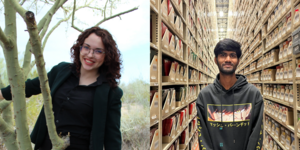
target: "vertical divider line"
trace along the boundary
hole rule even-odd
[[[161,43],[162,39],[161,23],[162,19],[161,18],[162,14],[161,9],[161,0],[157,0],[158,4],[158,24],[157,22],[158,28],[158,39],[157,44],[158,50],[158,88],[159,102],[158,106],[159,108],[159,120],[158,124],[159,132],[159,150],[162,150],[162,48]]]
[[[293,78],[293,106],[293,110],[294,128],[294,134],[295,144],[296,150],[299,150],[299,141],[297,124],[297,107],[298,109],[297,102],[297,90],[296,75],[295,69],[296,67],[296,59],[295,55],[292,55],[292,62]],[[291,0],[291,9],[292,25],[292,32],[296,29],[295,28],[293,21],[294,23],[294,19],[295,5],[294,7],[295,0]],[[291,32],[291,36],[292,34]]]

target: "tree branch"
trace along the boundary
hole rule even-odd
[[[0,134],[8,150],[17,150],[20,148],[17,145],[16,137],[16,133],[15,135],[13,128],[4,121],[3,118],[0,117],[0,130],[1,134]]]
[[[4,100],[3,100],[1,101],[0,102],[0,113],[2,113],[2,111],[12,102]]]
[[[37,29],[32,29],[28,28],[28,29],[30,36],[33,53],[35,57],[36,65],[39,77],[41,89],[44,101],[44,106],[46,118],[46,121],[48,129],[49,136],[51,140],[53,147],[53,149],[65,149],[71,143],[67,142],[70,139],[66,140],[66,142],[57,135],[56,129],[54,121],[54,116],[52,110],[52,99],[50,93],[50,89],[48,81],[47,73],[45,69],[45,63],[42,52],[41,47],[41,42],[38,33]],[[26,19],[25,21],[28,27],[29,26],[35,23],[35,18],[33,13],[29,11],[27,12],[26,13]]]
[[[24,57],[23,66],[22,67],[24,71],[24,76],[28,77],[27,76],[26,72],[25,74],[26,71],[24,70],[26,70],[30,67],[28,67],[31,61],[31,54],[33,54],[29,51],[31,51],[31,46],[29,41],[28,39],[28,43],[27,41]],[[25,79],[27,79],[26,77]]]
[[[30,43],[32,47],[33,55],[34,53],[38,73],[40,82],[40,85],[43,97],[44,102],[44,106],[46,118],[46,122],[50,139],[54,150],[59,149],[65,149],[70,144],[69,141],[69,137],[68,135],[66,139],[61,139],[57,134],[55,125],[54,120],[54,116],[52,110],[52,99],[50,94],[50,90],[48,80],[47,73],[45,69],[45,63],[41,49],[41,41],[35,19],[34,13],[29,11],[28,10],[25,14],[21,14],[25,11],[22,7],[21,9],[18,3],[14,3],[13,5],[14,7],[23,18],[26,23],[27,27],[30,37]]]
[[[104,11],[104,19],[106,19],[106,14],[107,4],[109,0],[107,0],[105,4]]]
[[[114,18],[116,17],[120,17],[120,16],[130,12],[134,11],[138,9],[138,7],[135,7],[131,9],[117,14],[109,17],[107,18],[105,18],[99,22],[95,25],[94,24],[95,27],[98,26],[104,22]]]
[[[71,15],[72,17],[74,13],[72,13],[80,9],[84,8],[89,7],[90,2],[89,4],[82,6],[79,7],[74,10],[73,8],[73,11],[70,15],[69,13],[69,16],[66,18],[62,19],[58,22],[57,23],[53,28],[52,26],[52,28],[47,34],[43,42],[42,47],[42,51],[43,53],[46,44],[49,37],[58,26],[63,22],[65,22],[70,19]],[[72,7],[74,8],[76,7]]]
[[[0,99],[0,113],[2,113],[2,116],[4,120],[8,125],[13,126],[12,111],[12,109],[10,105],[11,103],[11,101],[2,100],[2,102]],[[1,74],[0,76],[0,89],[4,87],[4,83],[2,81]]]
[[[47,21],[46,21],[42,31],[40,34],[40,39],[42,40],[48,29],[50,23],[52,19],[52,15],[53,14],[49,13],[49,18],[47,18]]]
[[[20,149],[32,150],[28,128],[27,123],[26,107],[25,92],[25,88],[24,77],[18,61],[18,53],[16,41],[17,41],[16,26],[16,11],[17,9],[22,17],[22,12],[26,12],[20,5],[18,1],[14,0],[4,0],[5,16],[5,29],[4,33],[8,36],[11,43],[9,48],[4,48],[4,54],[7,66],[7,74],[9,78],[9,83],[11,86],[12,101],[16,102],[14,106],[14,113],[16,125],[17,139],[16,141],[15,135],[12,140],[12,136],[7,136],[6,134],[5,128],[0,129],[3,137],[5,137],[6,144],[11,144],[12,141],[17,142]],[[12,122],[11,113],[11,109],[4,109],[7,110],[6,114],[3,114],[6,119],[10,122]],[[2,122],[2,117],[1,120]]]
[[[21,0],[23,1],[19,4],[22,5],[24,4],[26,0]]]
[[[35,61],[34,59],[26,69],[23,69],[24,74],[24,78],[27,79],[29,73],[34,66],[35,65]]]
[[[44,49],[46,44],[49,37],[53,32],[61,23],[66,21],[70,19],[71,15],[71,13],[67,18],[63,19],[62,19],[58,22],[57,23],[53,28],[52,26],[52,28],[47,34],[44,40],[43,41],[42,48],[42,52],[44,52]]]
[[[82,32],[84,31],[78,28],[78,27],[74,25],[74,20],[76,5],[76,0],[74,0],[74,3],[72,15],[72,23],[71,27],[80,32]]]
[[[85,7],[89,8],[99,10],[103,11],[103,9],[97,7],[87,6]]]
[[[0,41],[2,42],[3,46],[8,47],[9,45],[9,40],[6,36],[1,27],[0,28]]]
[[[2,80],[2,79],[0,74],[0,89],[3,88],[4,88],[4,84]]]
[[[3,103],[4,103],[8,106],[5,108],[4,109],[2,113],[2,116],[6,123],[9,125],[13,126],[13,121],[12,112],[12,108],[10,104],[11,104],[11,101],[7,101],[5,99]]]
[[[47,31],[47,29],[51,21],[54,14],[55,14],[59,7],[60,7],[67,1],[65,0],[57,0],[50,9],[44,16],[38,24],[37,26],[39,33],[43,28],[42,38]],[[27,69],[29,69],[31,60],[31,51],[30,53],[31,46],[28,40],[26,47],[25,53],[24,56],[24,60],[22,68],[25,70],[29,70],[28,71],[28,74],[30,70]],[[24,75],[27,76],[27,74]]]

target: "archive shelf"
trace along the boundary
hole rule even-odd
[[[294,132],[294,127],[290,125],[285,125],[287,124],[281,123],[283,122],[274,117],[272,117],[272,115],[266,112],[264,113],[266,114],[270,117],[277,122],[281,124],[281,126],[285,126],[284,127],[292,132]]]
[[[279,20],[272,24],[274,25],[269,29],[268,30],[266,35],[269,35],[278,25],[284,18],[284,16],[285,18],[287,14],[290,13],[291,9],[287,9],[287,10],[284,14],[284,15],[280,17],[282,18],[277,19]]]
[[[274,13],[274,11],[276,7],[279,3],[279,1],[271,8],[271,12],[270,10],[269,12],[265,18],[263,19],[265,19],[262,24],[265,24],[268,20],[268,19],[271,15],[273,11]]]
[[[277,62],[273,63],[270,64],[264,67],[265,68],[269,68],[280,64],[281,63],[287,62],[292,60],[292,58],[285,58],[287,59],[283,59]]]
[[[291,108],[294,108],[293,104],[288,102],[286,102],[276,98],[268,96],[264,96],[264,100],[265,99],[281,104],[287,106]]]
[[[266,81],[262,82],[264,83],[267,84],[265,83],[270,84],[293,84],[293,81],[287,81],[289,80],[285,81]]]
[[[248,83],[258,84],[262,85],[261,89],[264,100],[267,100],[279,104],[288,108],[292,109],[293,115],[292,114],[293,125],[287,125],[276,118],[271,114],[264,112],[264,122],[266,115],[279,123],[287,129],[294,133],[295,139],[294,143],[295,143],[296,150],[299,150],[299,144],[300,132],[298,129],[298,113],[300,112],[300,108],[299,89],[297,85],[300,84],[300,80],[296,80],[296,71],[295,73],[296,65],[296,58],[300,56],[300,54],[293,55],[286,58],[270,64],[262,65],[262,68],[255,68],[257,69],[245,73],[245,67],[249,66],[253,62],[257,61],[258,58],[253,58],[250,62],[242,63],[237,67],[237,72],[241,72],[245,75],[249,75],[254,73],[258,71],[262,71],[269,68],[273,68],[279,64],[287,62],[292,61],[293,79],[291,80],[262,81],[251,81]],[[289,8],[287,8],[283,14],[274,24],[264,32],[265,34],[261,36],[261,43],[263,47],[262,53],[257,56],[264,58],[266,53],[270,51],[275,48],[278,48],[280,44],[287,40],[291,36],[292,32],[299,27],[299,24],[295,26],[293,22],[295,10],[295,6],[300,2],[300,0],[291,0],[291,4]],[[263,14],[258,18],[256,22],[251,22],[247,24],[247,20],[246,17],[233,17],[234,22],[232,26],[240,28],[238,25],[245,23],[250,29],[242,32],[237,30],[233,32],[228,36],[234,38],[243,45],[242,51],[243,49],[242,61],[245,61],[250,55],[254,48],[250,50],[249,41],[253,42],[253,38],[247,37],[252,31],[254,34],[254,38],[259,33],[263,34],[264,26],[271,22],[267,21],[270,18],[280,1],[270,1],[275,2],[268,11],[266,11],[268,7],[262,5],[264,1],[258,0],[255,5],[250,5],[245,8],[249,9],[251,6],[254,9],[260,8],[263,12],[267,12],[267,14]],[[284,84],[293,86],[293,102],[283,101],[273,97],[263,95],[263,88],[268,84],[276,84],[280,85]],[[286,19],[286,16],[291,12],[292,23],[291,24],[291,30],[283,36],[270,46],[266,47],[266,42],[271,33],[277,28],[282,20]],[[268,131],[264,129],[264,132],[267,132],[278,144],[283,149],[288,149],[284,146]],[[244,1],[238,0],[235,6],[238,8],[233,8],[235,11],[246,3]],[[255,15],[256,14],[249,14],[251,17]],[[255,26],[253,29],[249,27]],[[258,21],[262,19],[264,21]],[[244,52],[248,51],[248,53]],[[261,22],[261,24],[258,23]]]
[[[154,104],[154,99],[150,105],[150,129],[157,128],[155,133],[159,133],[158,140],[158,145],[154,146],[150,145],[150,150],[167,150],[181,134],[184,130],[183,129],[189,128],[189,123],[196,117],[196,113],[189,115],[188,122],[185,127],[181,128],[181,130],[176,132],[169,142],[163,142],[162,130],[163,130],[162,124],[164,120],[174,115],[178,112],[185,108],[189,109],[190,105],[194,104],[201,89],[211,83],[213,78],[215,78],[217,72],[216,70],[217,66],[213,62],[214,59],[212,55],[212,46],[214,41],[207,39],[215,39],[211,32],[207,31],[208,27],[211,27],[211,23],[210,18],[202,14],[209,12],[211,7],[205,6],[210,4],[210,0],[193,0],[193,6],[192,8],[195,13],[191,12],[189,1],[185,0],[181,1],[179,6],[177,0],[170,0],[172,6],[175,14],[181,19],[182,25],[181,32],[171,20],[164,16],[162,7],[162,3],[169,0],[151,0],[150,4],[151,26],[150,52],[155,55],[151,61],[150,68],[150,89],[155,90],[157,98],[156,105]],[[180,101],[182,104],[176,107],[169,108],[168,113],[162,110],[162,102],[163,100],[162,95],[163,89],[170,88],[175,88],[182,87],[186,88],[186,98],[184,101]],[[183,77],[183,81],[178,82],[171,80],[165,80],[167,76],[163,76],[163,58],[168,58],[171,62],[175,61],[186,69]],[[162,40],[162,26],[162,22],[172,34],[182,41],[182,54],[178,55],[170,50],[169,46],[164,48]],[[189,80],[188,73],[189,69],[193,69],[197,79]],[[193,53],[193,57],[196,57],[196,62],[190,62],[188,56],[188,48]],[[204,5],[206,12],[202,9],[198,9],[198,5]],[[192,135],[186,140],[190,143]],[[156,77],[152,78],[152,73],[156,73]],[[187,17],[189,12],[192,20]],[[194,43],[189,40],[192,36]],[[188,22],[193,21],[193,26]],[[151,111],[152,110],[156,106],[156,111]],[[187,37],[189,31],[191,37]],[[194,89],[190,89],[192,85]],[[195,108],[192,112],[196,112]],[[196,130],[191,134],[195,134]],[[172,15],[167,13],[167,16]],[[202,62],[201,65],[197,62]],[[154,57],[156,61],[154,64]],[[185,147],[188,148],[189,144]],[[205,30],[201,28],[207,28]]]
[[[273,140],[275,140],[277,144],[282,148],[280,149],[287,150],[285,147],[285,146],[282,145],[280,141],[277,141],[279,140],[275,138],[273,134],[272,134],[268,131],[266,130],[267,133],[271,136]]]
[[[162,147],[163,150],[167,150],[179,136],[181,133],[182,132],[179,133],[174,137],[172,141],[166,144],[163,144]],[[187,124],[182,131],[186,129],[187,127],[188,129],[188,124]],[[192,120],[191,118],[189,121],[189,124]],[[195,133],[194,131],[193,135]]]
[[[153,49],[158,50],[158,48],[155,44],[151,43],[150,42],[150,47]]]
[[[284,37],[281,38],[281,40],[274,44],[270,46],[271,47],[267,49],[263,52],[265,53],[273,49],[278,46],[278,45],[284,41],[289,37],[291,36],[291,31],[289,34],[284,36]]]

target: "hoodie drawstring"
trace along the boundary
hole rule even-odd
[[[234,88],[233,90],[233,122],[235,122],[235,103],[234,92]],[[235,143],[235,137],[234,132],[232,132],[233,134],[233,143]]]

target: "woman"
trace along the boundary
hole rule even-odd
[[[105,148],[106,150],[115,149],[121,149],[121,139],[120,124],[121,98],[123,94],[122,90],[117,85],[117,80],[121,77],[120,72],[121,64],[120,53],[114,40],[109,32],[98,27],[93,27],[80,34],[76,42],[71,49],[71,55],[73,59],[73,64],[63,62],[53,67],[48,74],[49,85],[51,90],[52,102],[56,128],[58,134],[65,135],[70,131],[70,146],[66,149],[79,150],[85,150],[89,149],[96,150]],[[31,135],[31,141],[36,144],[34,149],[45,150],[50,150],[52,146],[49,137],[47,129],[45,116],[43,107]],[[38,77],[31,80],[27,79],[25,92],[27,97],[41,93],[40,85]],[[10,86],[0,90],[0,99],[11,100]]]

